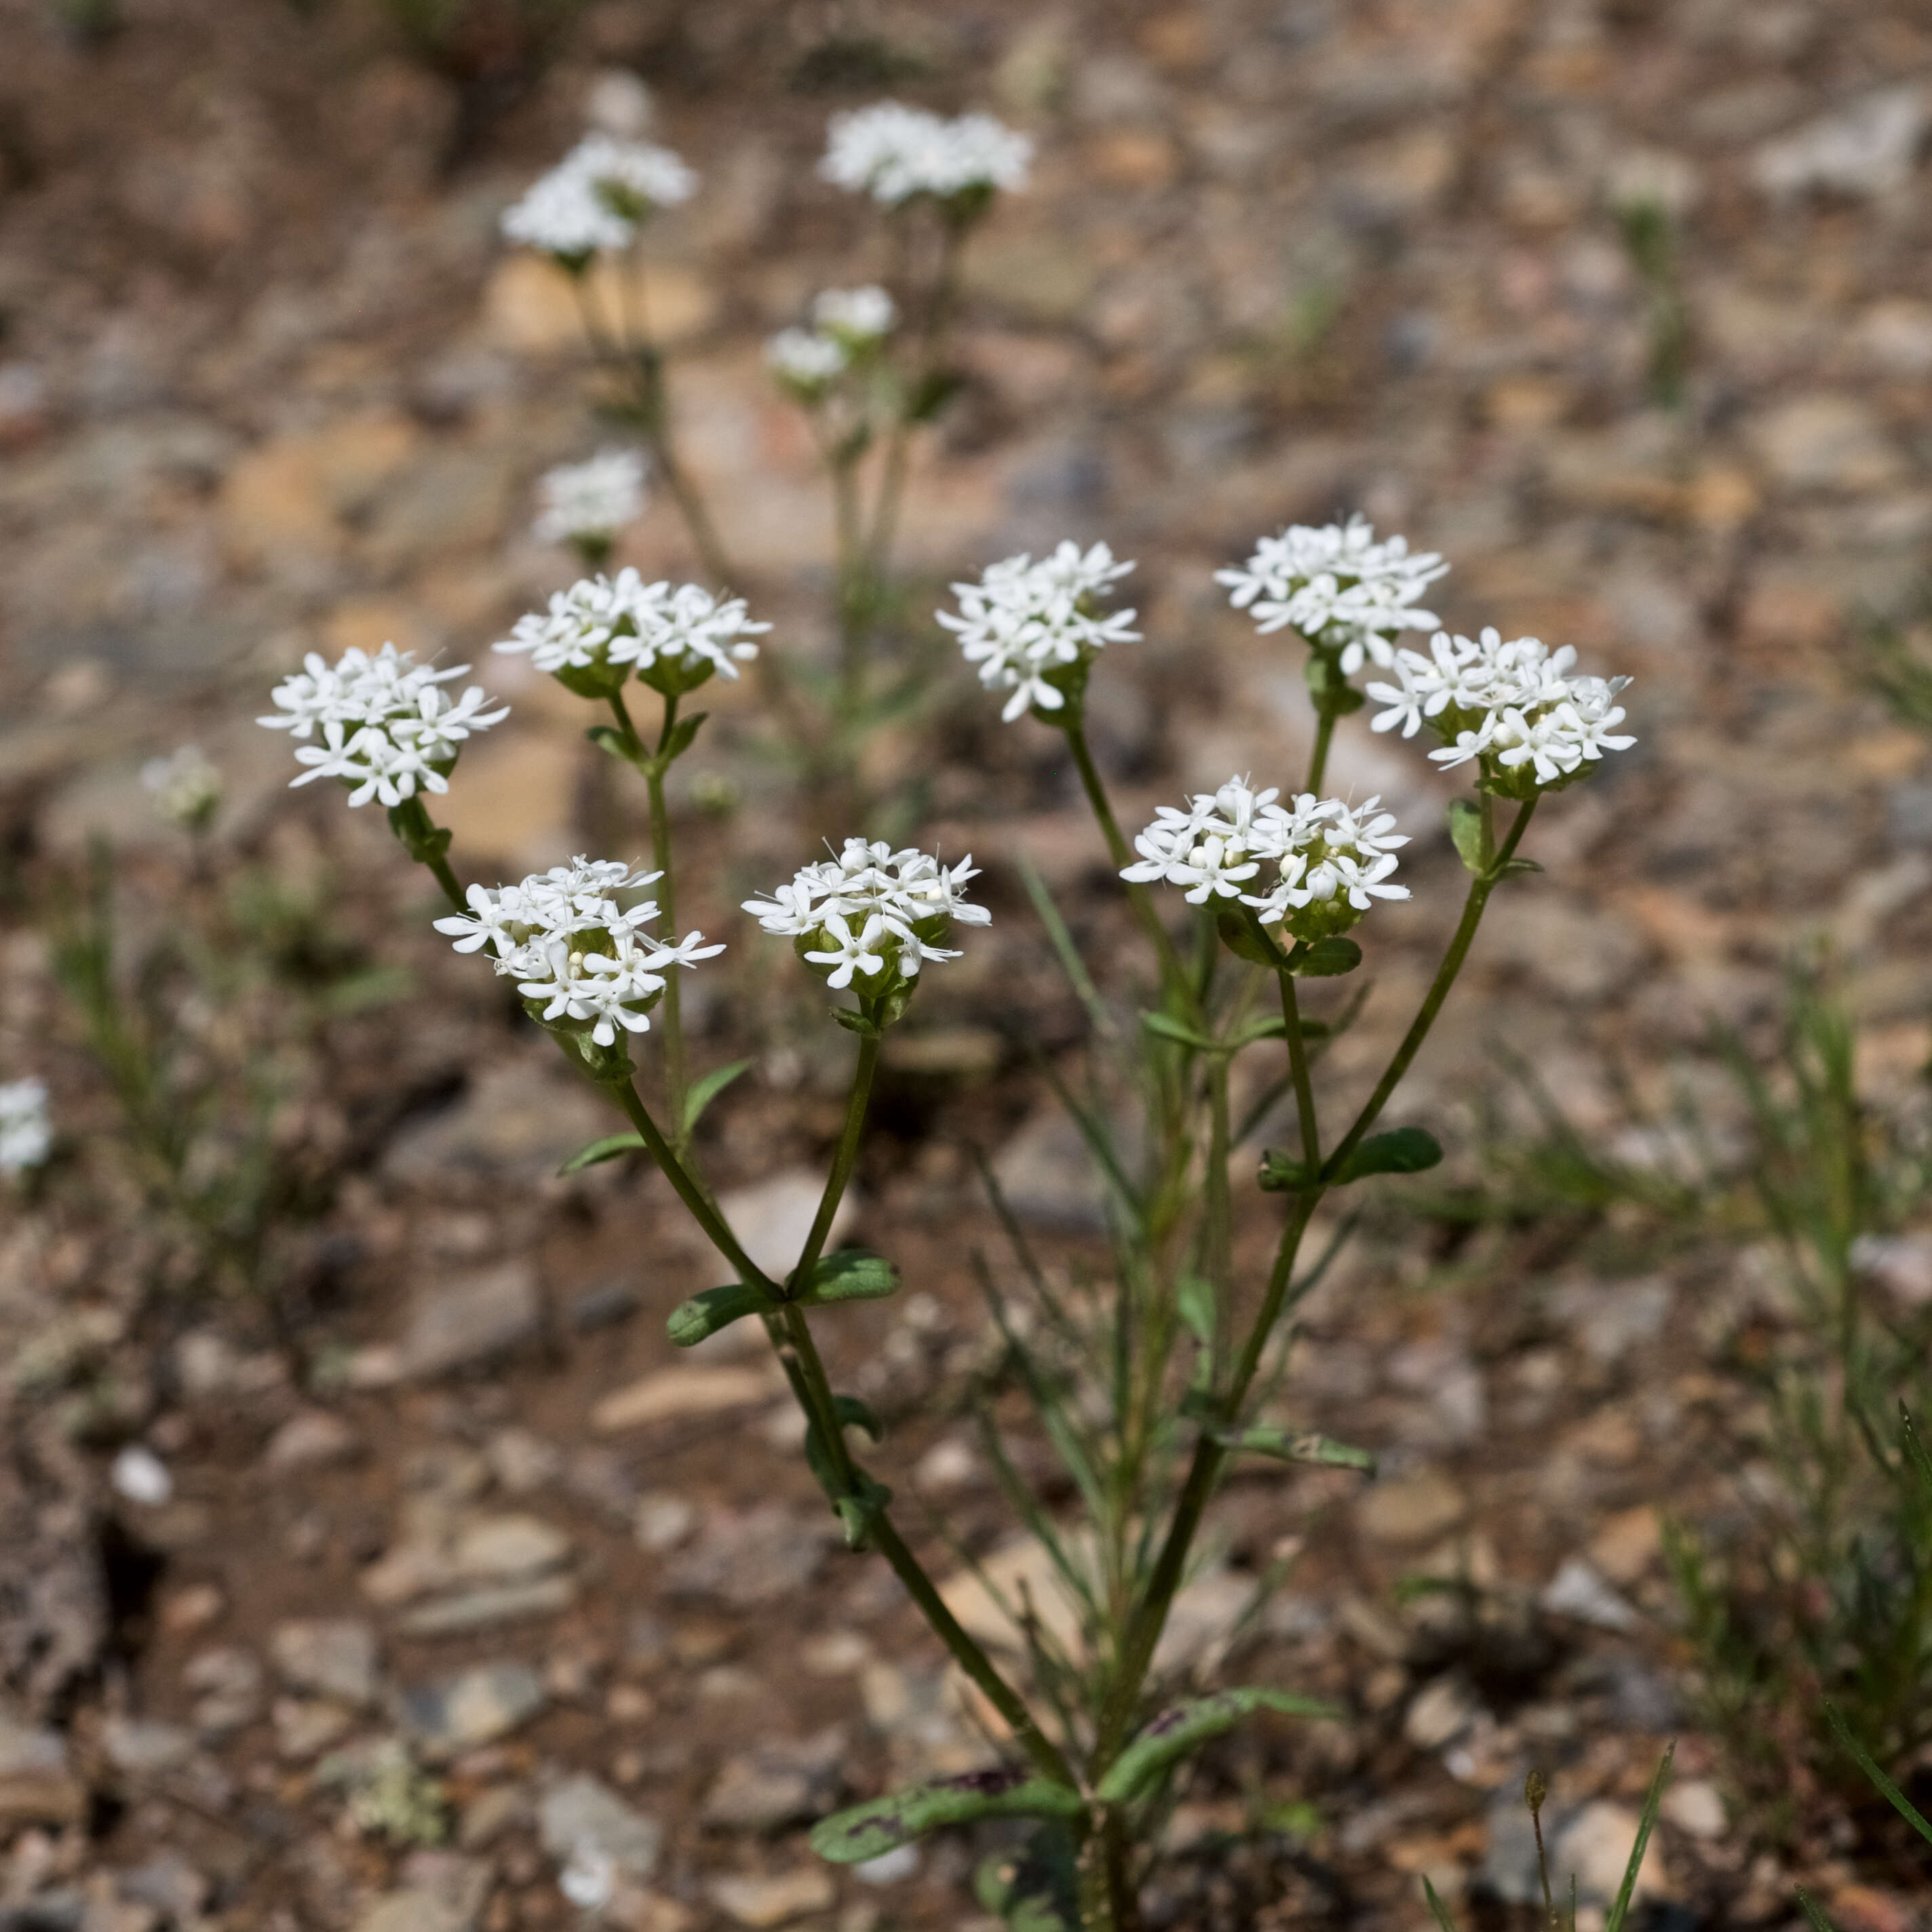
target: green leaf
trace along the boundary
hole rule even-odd
[[[1545,868],[1538,862],[1525,857],[1513,857],[1496,869],[1496,875],[1498,879],[1526,874],[1540,874]]]
[[[634,764],[632,752],[623,734],[611,724],[598,724],[587,728],[584,735],[590,742],[610,755],[627,764]]]
[[[1175,1310],[1192,1337],[1202,1348],[1212,1346],[1215,1322],[1214,1290],[1211,1284],[1200,1276],[1190,1275],[1183,1277],[1178,1284],[1175,1295]]]
[[[755,1064],[755,1058],[747,1058],[715,1069],[704,1076],[691,1087],[686,1095],[682,1124],[685,1133],[689,1135],[711,1102]]]
[[[1877,1765],[1854,1734],[1837,1706],[1828,1701],[1824,1706],[1828,1720],[1842,1744],[1858,1764],[1868,1779],[1906,1822],[1929,1842],[1932,1842],[1932,1826],[1890,1778]]]
[[[633,1131],[603,1137],[583,1147],[564,1162],[557,1171],[560,1177],[569,1175],[581,1169],[615,1159],[626,1153],[645,1148],[646,1144],[641,1137]]]
[[[1426,1873],[1422,1881],[1426,1903],[1440,1932],[1458,1932],[1458,1929]]]
[[[1421,1128],[1409,1126],[1366,1138],[1330,1178],[1332,1184],[1341,1185],[1378,1174],[1414,1174],[1433,1168],[1443,1160],[1442,1150],[1432,1136]]]
[[[1358,944],[1345,937],[1331,934],[1297,948],[1289,956],[1289,968],[1297,976],[1340,976],[1356,970],[1364,957]]]
[[[1264,1151],[1257,1183],[1264,1192],[1294,1192],[1309,1186],[1311,1179],[1306,1162],[1292,1156],[1284,1150],[1271,1149]]]
[[[963,1774],[904,1790],[848,1809],[821,1821],[810,1833],[810,1845],[820,1857],[833,1864],[848,1864],[866,1862],[940,1827],[1004,1816],[1074,1819],[1084,1808],[1076,1791],[1012,1769]]]
[[[1103,1802],[1118,1803],[1132,1798],[1168,1768],[1257,1712],[1270,1711],[1290,1716],[1330,1719],[1340,1714],[1334,1706],[1297,1695],[1256,1686],[1230,1689],[1174,1706],[1155,1718],[1124,1751],[1102,1779],[1096,1794]]]
[[[667,1331],[673,1345],[682,1348],[692,1347],[746,1316],[767,1311],[772,1305],[761,1292],[742,1283],[732,1283],[702,1292],[679,1304],[668,1318]]]
[[[1218,908],[1215,914],[1216,930],[1223,944],[1238,957],[1251,963],[1273,967],[1278,963],[1276,956],[1249,921],[1236,913]]]
[[[1448,808],[1448,826],[1452,842],[1467,872],[1480,875],[1485,869],[1483,846],[1482,809],[1474,800],[1459,797],[1451,802]]]
[[[851,1300],[880,1299],[892,1295],[899,1286],[898,1271],[890,1262],[859,1250],[840,1250],[820,1258],[814,1267],[810,1285],[795,1298],[802,1305],[815,1306]]]
[[[658,757],[667,765],[689,748],[708,716],[708,712],[698,712],[680,720],[674,728]]]
[[[839,1495],[834,1500],[833,1508],[842,1520],[846,1546],[855,1552],[867,1548],[874,1521],[891,1501],[891,1490],[862,1474],[859,1477],[860,1491]]]
[[[880,1030],[875,1022],[866,1015],[854,1010],[841,1007],[833,1009],[833,1016],[837,1023],[847,1030],[863,1036],[878,1037]]]
[[[1199,1051],[1213,1050],[1214,1042],[1162,1013],[1143,1011],[1140,1016],[1141,1024],[1144,1031]]]
[[[1315,1431],[1288,1430],[1274,1426],[1256,1426],[1243,1429],[1220,1428],[1209,1432],[1215,1440],[1232,1450],[1256,1454],[1282,1461],[1374,1470],[1376,1460],[1372,1453],[1340,1442]]]
[[[836,1395],[833,1399],[835,1412],[841,1426],[862,1428],[875,1444],[883,1441],[884,1426],[872,1408],[860,1398],[850,1395]]]
[[[937,368],[929,372],[908,398],[905,410],[905,421],[916,424],[931,422],[952,398],[964,386],[964,377],[957,370]]]
[[[1793,1891],[1800,1907],[1814,1932],[1836,1932],[1836,1928],[1803,1887],[1794,1886]]]
[[[1311,653],[1305,664],[1304,678],[1318,710],[1338,718],[1360,709],[1366,700],[1364,694],[1350,685],[1334,655],[1318,650]]]
[[[1616,1898],[1605,1921],[1604,1932],[1620,1932],[1628,1916],[1636,1884],[1672,1768],[1675,1749],[1674,1740],[1666,1749],[1648,1787],[1641,1814],[1639,1828]]]

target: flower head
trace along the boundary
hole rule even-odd
[[[441,686],[468,669],[464,664],[436,671],[386,643],[374,655],[352,646],[332,667],[313,652],[304,658],[304,670],[286,678],[272,694],[278,711],[256,722],[303,740],[320,739],[296,748],[296,760],[308,767],[291,785],[333,776],[350,786],[352,806],[376,799],[392,808],[424,791],[442,794],[464,741],[508,716],[508,706],[485,711],[490,700],[480,687],[470,686],[454,700]]]
[[[1134,841],[1141,860],[1123,869],[1123,878],[1138,883],[1162,882],[1184,886],[1190,903],[1231,902],[1252,909],[1264,926],[1284,926],[1296,940],[1311,940],[1346,932],[1377,898],[1406,898],[1408,888],[1388,882],[1398,865],[1394,853],[1408,841],[1372,797],[1358,808],[1304,793],[1285,806],[1274,788],[1256,791],[1245,778],[1235,776],[1214,793],[1195,795],[1184,810],[1166,806]]]
[[[660,874],[635,872],[622,862],[578,859],[526,878],[515,886],[467,888],[468,913],[438,919],[434,928],[451,938],[459,952],[488,951],[494,970],[516,981],[527,1012],[555,1032],[580,1036],[598,1048],[614,1047],[619,1031],[642,1033],[649,1029],[648,1012],[664,992],[668,967],[692,964],[724,950],[694,932],[675,944],[657,940],[640,930],[658,915],[654,901],[625,908],[617,897],[651,884]]]
[[[1444,742],[1429,756],[1444,767],[1478,762],[1483,790],[1520,800],[1568,784],[1587,775],[1605,752],[1628,748],[1636,740],[1615,731],[1626,715],[1615,699],[1630,680],[1572,674],[1576,652],[1567,645],[1553,652],[1534,637],[1504,641],[1494,628],[1486,628],[1477,640],[1438,632],[1426,656],[1406,647],[1394,654],[1393,680],[1371,682],[1366,694],[1384,707],[1372,722],[1372,729],[1413,736],[1425,722]]]
[[[766,362],[780,386],[798,400],[808,404],[818,401],[850,365],[852,355],[845,344],[837,337],[798,327],[788,327],[769,338],[765,350]]]
[[[1266,634],[1292,626],[1314,648],[1336,655],[1343,676],[1352,676],[1367,659],[1386,668],[1394,662],[1393,632],[1433,627],[1437,618],[1416,602],[1450,568],[1436,554],[1411,554],[1402,536],[1376,543],[1372,526],[1358,515],[1345,525],[1292,526],[1277,536],[1262,538],[1245,567],[1216,572],[1236,608],[1252,609],[1258,631]]]
[[[184,744],[166,757],[149,760],[142,767],[141,778],[144,787],[154,796],[158,808],[170,820],[193,832],[204,829],[219,807],[225,790],[222,774],[196,744]]]
[[[976,212],[997,190],[1016,191],[1024,188],[1034,146],[1030,139],[984,113],[970,113],[950,118],[889,100],[833,117],[820,172],[824,178],[850,191],[868,194],[883,204],[895,207],[926,195],[963,213]]]
[[[45,1163],[52,1148],[52,1130],[45,1083],[37,1078],[26,1078],[0,1084],[0,1175],[11,1176]]]
[[[889,292],[874,284],[854,289],[824,290],[814,299],[811,312],[816,328],[854,347],[877,342],[890,332],[897,319],[897,308]]]
[[[538,541],[548,543],[570,542],[595,550],[606,550],[616,533],[639,516],[644,505],[646,459],[640,450],[608,449],[581,463],[554,467],[539,480],[541,510],[532,530]]]
[[[1091,660],[1108,644],[1136,640],[1132,609],[1102,614],[1096,608],[1099,597],[1135,567],[1132,562],[1116,562],[1107,545],[1098,542],[1085,551],[1066,540],[1049,556],[1036,562],[1024,553],[988,567],[977,584],[954,584],[959,613],[938,612],[938,622],[958,635],[967,662],[976,664],[982,684],[1010,692],[1001,716],[1010,722],[1030,710],[1045,714],[1058,713],[1083,692]]]
[[[743,903],[766,932],[791,938],[800,956],[834,990],[853,986],[867,999],[910,992],[924,961],[943,962],[959,956],[942,945],[954,924],[985,925],[992,917],[987,909],[964,900],[963,887],[976,873],[969,856],[951,868],[914,848],[895,850],[885,844],[851,838],[836,856],[800,868],[791,881],[776,889],[770,898]]]
[[[678,156],[662,148],[595,133],[586,136],[559,164],[540,178],[502,217],[501,226],[506,239],[549,253],[568,268],[580,268],[597,254],[622,250],[631,244],[639,226],[656,207],[682,202],[694,191],[698,178]]]

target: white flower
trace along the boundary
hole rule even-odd
[[[508,240],[543,250],[572,264],[580,264],[596,254],[622,250],[634,239],[638,224],[656,207],[683,202],[694,191],[698,178],[680,158],[667,149],[595,132],[585,136],[557,166],[543,176],[502,216],[501,230]]]
[[[13,1175],[45,1163],[51,1150],[52,1135],[45,1083],[32,1077],[0,1084],[0,1174]]]
[[[891,332],[897,318],[896,307],[890,293],[880,286],[872,284],[851,290],[828,290],[820,292],[813,303],[812,314],[815,327],[836,338],[847,338],[860,344],[876,341]]]
[[[850,191],[869,194],[880,203],[896,206],[923,194],[943,200],[1024,188],[1033,149],[1030,140],[984,113],[970,113],[950,119],[890,100],[835,116],[830,126],[827,150],[819,166],[822,177]]]
[[[605,542],[638,516],[643,508],[646,459],[641,451],[610,448],[580,464],[554,466],[539,480],[541,509],[532,531],[539,542],[556,543],[584,540]]]
[[[141,769],[142,785],[155,796],[158,808],[167,819],[191,831],[205,826],[218,808],[224,793],[223,775],[196,744],[184,744],[166,757],[148,760]]]
[[[328,776],[340,779],[351,788],[349,802],[358,806],[374,798],[392,808],[424,791],[447,792],[447,777],[465,740],[508,716],[507,706],[485,711],[490,701],[480,687],[470,686],[454,700],[440,686],[468,669],[464,664],[436,671],[387,643],[374,656],[352,646],[332,667],[315,652],[306,656],[304,670],[286,678],[272,694],[278,711],[256,722],[306,740],[320,735],[320,742],[298,746],[296,759],[308,767],[291,785]]]
[[[1480,760],[1486,788],[1503,796],[1524,798],[1540,790],[1574,782],[1608,751],[1628,748],[1636,740],[1614,730],[1626,715],[1615,698],[1630,680],[1571,674],[1575,651],[1567,646],[1553,652],[1534,637],[1504,641],[1492,626],[1475,640],[1438,631],[1432,639],[1427,656],[1405,646],[1394,655],[1394,680],[1370,682],[1366,694],[1384,707],[1372,722],[1372,729],[1413,736],[1426,722],[1446,742],[1430,757],[1447,767]]]
[[[1134,842],[1142,858],[1121,872],[1129,881],[1180,884],[1191,904],[1230,900],[1253,908],[1265,925],[1286,924],[1296,938],[1310,939],[1345,931],[1376,898],[1406,898],[1408,889],[1387,883],[1397,865],[1394,851],[1408,842],[1373,797],[1358,808],[1305,793],[1284,806],[1273,788],[1257,791],[1238,776],[1214,793],[1195,795],[1185,811],[1164,806]]]
[[[976,664],[982,684],[1011,693],[1001,714],[1010,722],[1031,710],[1048,713],[1064,710],[1068,694],[1082,688],[1091,657],[1108,644],[1136,640],[1132,609],[1102,615],[1095,609],[1095,599],[1135,567],[1132,562],[1116,562],[1107,545],[1098,542],[1085,551],[1064,540],[1052,555],[1036,562],[1024,553],[988,567],[977,584],[954,584],[960,613],[938,612],[937,621],[958,635],[967,662]]]
[[[719,599],[700,584],[642,584],[634,571],[626,570],[616,580],[616,596],[630,619],[631,629],[616,633],[609,644],[608,660],[614,665],[635,664],[639,677],[664,687],[667,680],[680,690],[691,688],[716,671],[735,680],[740,675],[736,664],[756,659],[759,647],[748,639],[771,629],[770,623],[751,621],[742,598]]]
[[[598,1913],[609,1904],[614,1894],[616,1872],[614,1860],[595,1840],[586,1837],[578,1840],[558,1876],[559,1888],[570,1903],[587,1913]]]
[[[852,983],[855,972],[867,976],[866,992],[915,979],[923,961],[944,962],[959,955],[939,945],[953,924],[985,925],[992,917],[986,908],[965,902],[962,888],[977,873],[969,856],[950,868],[916,848],[894,849],[854,837],[833,856],[806,866],[767,899],[749,899],[743,906],[768,933],[794,938],[807,963],[823,968],[828,986],[840,989]]]
[[[118,1453],[110,1469],[110,1481],[115,1492],[125,1499],[146,1508],[158,1508],[169,1502],[174,1493],[174,1480],[166,1466],[152,1450],[138,1443],[129,1443]]]
[[[614,1046],[620,1030],[640,1034],[649,1029],[648,1011],[662,993],[670,966],[692,966],[724,950],[694,931],[676,943],[660,942],[640,931],[658,915],[654,901],[624,909],[616,896],[649,886],[660,874],[634,872],[622,861],[592,862],[580,856],[572,863],[527,877],[515,886],[468,888],[469,914],[447,916],[434,922],[460,952],[488,950],[495,971],[512,979],[535,1017],[562,1030],[585,1034],[599,1047]]]
[[[1278,536],[1262,538],[1246,566],[1216,572],[1236,608],[1251,608],[1263,634],[1292,626],[1312,646],[1338,652],[1341,672],[1352,676],[1368,658],[1385,668],[1394,661],[1390,633],[1432,628],[1438,620],[1416,601],[1450,568],[1436,554],[1412,554],[1400,536],[1376,544],[1371,525],[1358,515],[1345,525],[1291,526]]]
[[[766,363],[779,381],[808,400],[816,397],[848,368],[850,358],[848,348],[836,338],[792,326],[772,335],[765,346]]]

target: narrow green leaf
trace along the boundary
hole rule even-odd
[[[1900,1406],[1902,1441],[1905,1455],[1929,1490],[1932,1492],[1932,1456],[1929,1454],[1918,1432],[1912,1416],[1902,1401]]]
[[[833,1016],[837,1023],[847,1030],[864,1036],[878,1036],[880,1030],[875,1022],[862,1012],[848,1008],[834,1008]]]
[[[1140,1015],[1140,1023],[1145,1031],[1198,1051],[1212,1050],[1216,1042],[1162,1013],[1144,1011]]]
[[[667,1331],[672,1344],[682,1348],[693,1346],[745,1316],[766,1311],[771,1305],[758,1290],[742,1283],[732,1283],[702,1292],[676,1306],[668,1319]]]
[[[1439,1143],[1424,1130],[1413,1126],[1396,1129],[1366,1138],[1351,1154],[1339,1170],[1329,1178],[1333,1184],[1343,1184],[1378,1174],[1412,1174],[1425,1171],[1439,1164],[1444,1157]]]
[[[1270,967],[1278,964],[1276,956],[1264,939],[1257,934],[1252,926],[1240,915],[1224,909],[1217,909],[1215,914],[1216,930],[1223,944],[1238,957],[1250,963]]]
[[[862,1399],[850,1395],[836,1395],[833,1398],[835,1412],[842,1426],[861,1428],[877,1443],[883,1441],[884,1426],[875,1413]]]
[[[1176,1312],[1193,1340],[1203,1348],[1212,1346],[1215,1323],[1215,1292],[1212,1284],[1200,1276],[1190,1275],[1183,1277],[1177,1285],[1174,1304]]]
[[[1297,976],[1321,977],[1342,976],[1358,969],[1364,957],[1360,946],[1351,939],[1338,935],[1320,938],[1288,955],[1290,969]]]
[[[1114,1803],[1130,1799],[1168,1768],[1257,1712],[1270,1711],[1290,1716],[1330,1719],[1339,1714],[1334,1707],[1306,1697],[1256,1686],[1230,1689],[1176,1705],[1154,1720],[1125,1750],[1102,1779],[1096,1794],[1103,1802]]]
[[[1458,1929],[1426,1873],[1422,1881],[1426,1903],[1440,1932],[1458,1932]]]
[[[1538,861],[1519,856],[1510,859],[1497,869],[1496,876],[1499,878],[1528,874],[1540,874],[1545,869]]]
[[[1794,1886],[1793,1891],[1801,1910],[1814,1932],[1836,1932],[1836,1928],[1803,1887]]]
[[[847,1301],[885,1298],[895,1292],[900,1284],[897,1270],[891,1262],[860,1250],[838,1250],[821,1257],[815,1265],[810,1285],[795,1297],[802,1305],[817,1306]]]
[[[1082,1810],[1082,1800],[1073,1790],[1012,1770],[1002,1769],[961,1775],[908,1789],[845,1810],[820,1822],[809,1834],[812,1849],[829,1862],[845,1865],[866,1862],[940,1827],[1004,1816],[1073,1819]]]
[[[1372,1453],[1335,1441],[1317,1432],[1290,1430],[1273,1426],[1257,1426],[1243,1429],[1221,1428],[1210,1431],[1214,1439],[1232,1450],[1259,1454],[1282,1461],[1360,1468],[1372,1472],[1377,1465]]]
[[[1854,1734],[1837,1706],[1828,1701],[1824,1706],[1827,1718],[1841,1744],[1858,1764],[1868,1779],[1893,1808],[1922,1838],[1932,1843],[1932,1826],[1890,1778],[1877,1765]]]
[[[667,764],[688,749],[708,716],[708,712],[698,712],[681,719],[674,728],[660,756]]]
[[[1018,862],[1022,882],[1052,946],[1058,961],[1097,1034],[1104,1037],[1114,1032],[1114,1022],[1088,971],[1072,934],[1031,858],[1022,852]]]
[[[834,1510],[841,1520],[847,1546],[855,1552],[867,1548],[874,1522],[891,1501],[892,1491],[862,1474],[859,1478],[860,1491],[839,1495],[834,1500]]]
[[[1648,1789],[1640,1816],[1639,1828],[1616,1898],[1605,1922],[1604,1932],[1621,1932],[1627,1918],[1648,1842],[1658,1816],[1663,1796],[1671,1773],[1675,1749],[1674,1740],[1666,1749]]]
[[[632,754],[623,734],[614,725],[599,724],[587,728],[584,735],[589,741],[610,755],[628,764],[633,763]]]
[[[1272,1149],[1264,1151],[1257,1182],[1264,1192],[1293,1192],[1308,1186],[1310,1178],[1306,1162],[1280,1150]]]
[[[569,1175],[580,1169],[615,1159],[626,1153],[644,1148],[646,1144],[642,1138],[633,1131],[603,1137],[584,1146],[565,1161],[557,1171],[560,1177]]]
[[[1480,807],[1472,800],[1459,798],[1452,801],[1448,808],[1448,826],[1453,844],[1466,870],[1473,874],[1479,874],[1485,869],[1482,845],[1482,814]]]
[[[965,378],[958,370],[940,368],[930,370],[907,400],[904,418],[910,423],[921,424],[931,422],[964,385]]]
[[[756,1064],[754,1058],[746,1058],[711,1070],[692,1085],[686,1095],[682,1126],[687,1136],[694,1129],[708,1106],[731,1084]]]

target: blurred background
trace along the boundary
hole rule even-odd
[[[667,1189],[620,1166],[555,1178],[559,1162],[607,1130],[596,1096],[429,930],[422,882],[374,814],[287,788],[287,740],[256,728],[279,676],[308,651],[398,646],[475,667],[512,718],[466,753],[440,816],[468,877],[646,848],[639,804],[583,740],[579,702],[488,645],[577,573],[530,533],[536,478],[614,440],[588,406],[577,317],[560,283],[496,234],[502,208],[588,127],[664,142],[700,173],[643,244],[654,325],[672,350],[677,431],[747,580],[733,586],[808,662],[830,650],[830,516],[799,412],[773,391],[761,345],[817,290],[885,273],[873,212],[819,182],[827,116],[882,96],[988,109],[1035,136],[1030,190],[1002,200],[968,256],[958,358],[965,380],[920,452],[904,517],[906,662],[930,661],[932,696],[865,753],[891,828],[972,851],[994,922],[897,1040],[862,1178],[866,1240],[902,1258],[916,1292],[843,1328],[836,1350],[890,1417],[895,1482],[944,1507],[976,1549],[1003,1522],[970,1425],[1000,1373],[965,1256],[998,1242],[973,1174],[981,1150],[1058,1265],[1099,1254],[1095,1184],[1028,1058],[1082,1033],[1013,867],[1029,855],[1083,934],[1104,946],[1118,908],[1060,748],[1049,733],[998,722],[926,615],[953,577],[1065,537],[1105,538],[1138,567],[1143,645],[1109,651],[1093,728],[1133,824],[1184,790],[1291,782],[1312,733],[1298,648],[1258,638],[1211,581],[1288,521],[1362,512],[1454,572],[1432,594],[1451,628],[1574,644],[1587,670],[1621,674],[1640,744],[1545,808],[1530,848],[1548,875],[1499,900],[1404,1117],[1430,1119],[1456,1150],[1427,1193],[1378,1203],[1312,1306],[1290,1395],[1299,1418],[1367,1441],[1382,1459],[1371,1486],[1342,1471],[1244,1476],[1204,1582],[1298,1557],[1249,1642],[1258,1679],[1322,1690],[1348,1720],[1223,1747],[1173,1827],[1176,1874],[1155,1903],[1175,1926],[1418,1925],[1419,1875],[1499,1926],[1533,1911],[1520,1777],[1533,1760],[1553,1779],[1548,1824],[1600,1912],[1660,1744],[1676,1736],[1679,1780],[1643,1893],[1655,1924],[1783,1924],[1794,1876],[1849,1932],[1926,1923],[1923,1862],[1862,1796],[1810,1714],[1823,1690],[1866,1697],[1867,1736],[1904,1779],[1932,1727],[1931,1504],[1895,1487],[1895,1405],[1926,1376],[1920,1312],[1932,1301],[1922,1072],[1932,946],[1932,302],[1923,148],[1932,124],[1932,29],[1922,8],[1880,0],[0,0],[0,1081],[44,1080],[52,1156],[0,1196],[0,1925],[510,1931],[577,1922],[556,1869],[586,1829],[623,1848],[615,1922],[650,1930],[964,1923],[963,1846],[938,1845],[871,1886],[818,1867],[800,1827],[847,1798],[985,1750],[887,1578],[847,1560],[759,1361],[678,1365],[662,1312],[709,1279]],[[844,1072],[814,990],[732,908],[808,856],[811,830],[749,683],[720,694],[674,801],[687,859],[682,922],[732,944],[689,1010],[708,1061],[761,1056],[717,1106],[707,1156],[746,1226],[781,1221],[837,1129]],[[1398,812],[1416,898],[1376,920],[1375,989],[1345,1079],[1385,1050],[1452,920],[1459,868],[1414,748],[1345,723],[1332,788]],[[205,837],[157,812],[142,767],[193,741],[219,768],[225,797]],[[671,576],[698,568],[666,502],[623,535],[615,561]],[[1883,1441],[1790,1400],[1861,1382]]]

